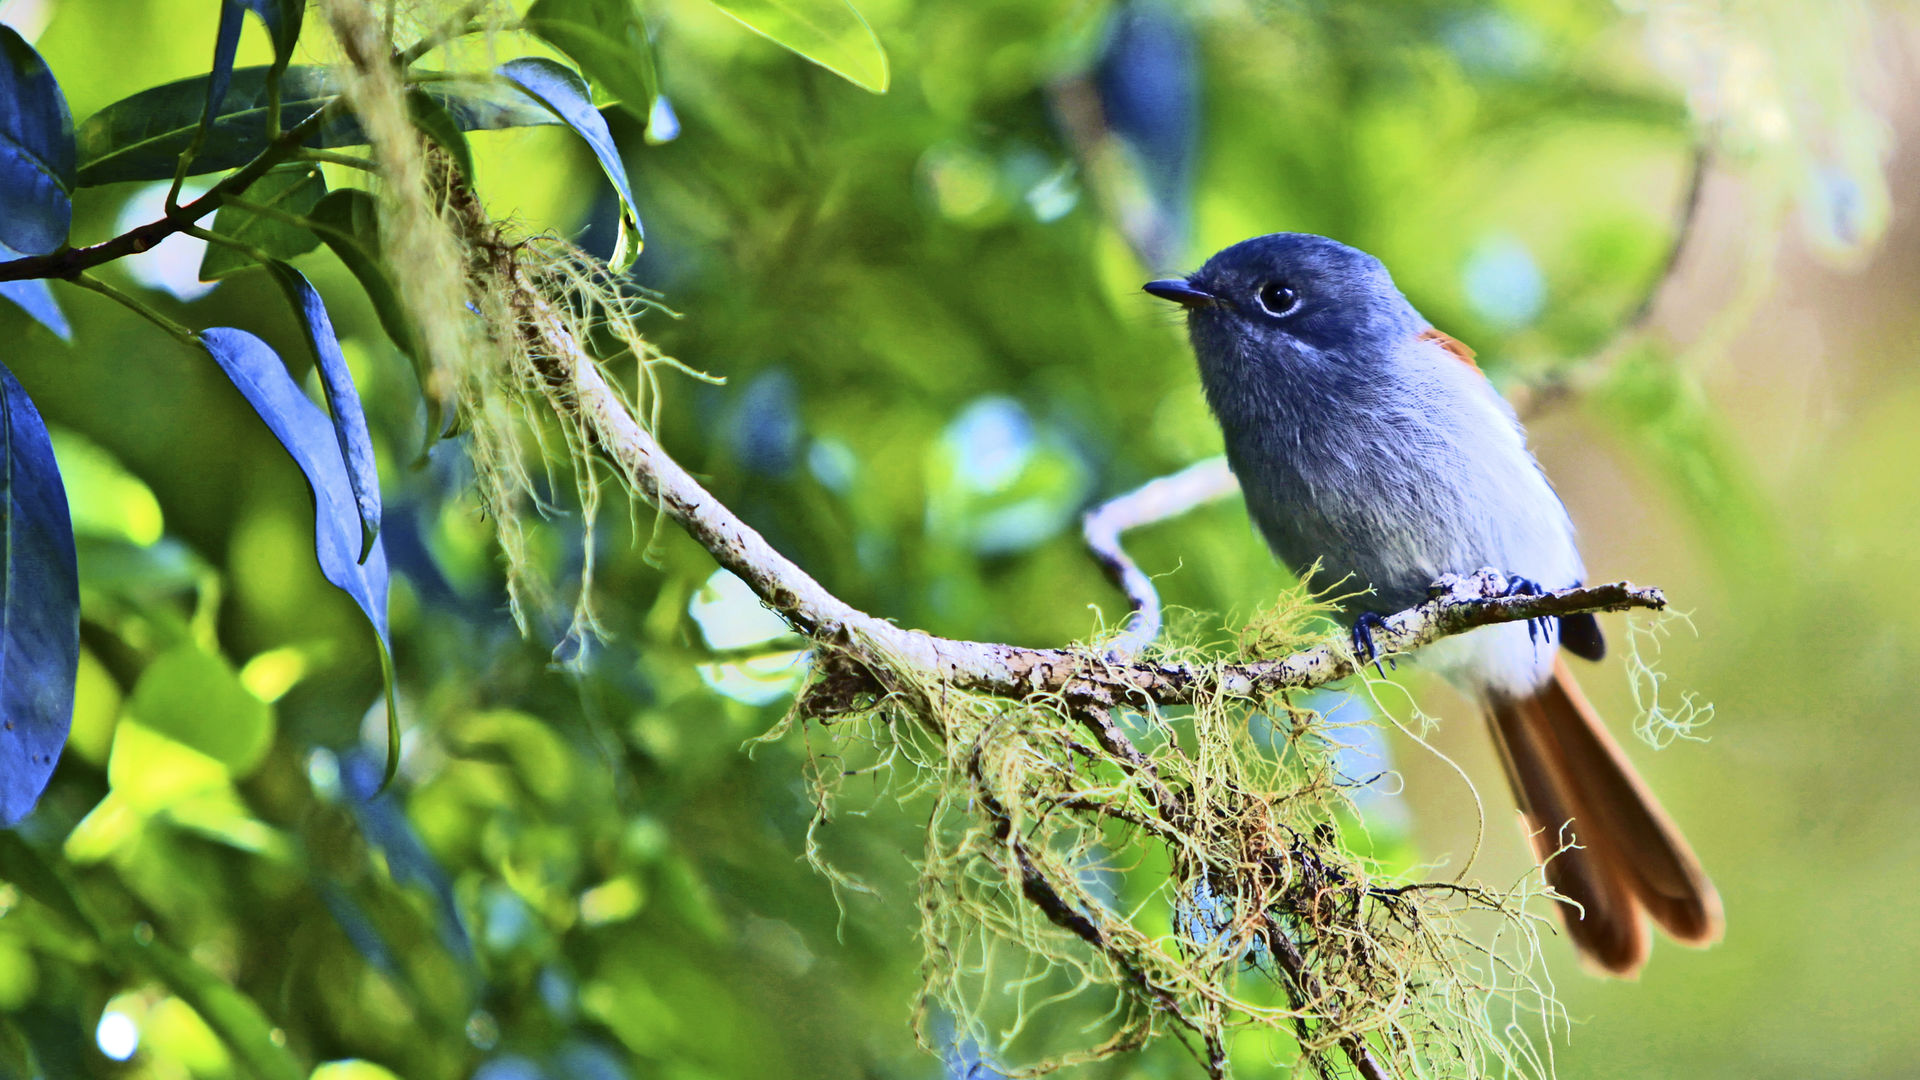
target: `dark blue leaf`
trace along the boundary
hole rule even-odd
[[[72,120],[62,92],[45,62],[13,29],[0,24],[0,242],[28,255],[44,255],[64,246],[71,223],[76,154]]]
[[[1190,193],[1202,120],[1200,96],[1200,62],[1191,24],[1179,10],[1150,0],[1136,0],[1119,8],[1094,78],[1102,113],[1110,127],[1134,151],[1150,200],[1148,211],[1130,231],[1147,262],[1159,266],[1176,262],[1190,230]]]
[[[314,883],[318,895],[352,946],[373,968],[390,977],[398,977],[400,970],[394,952],[377,926],[362,907],[353,898],[346,889],[331,881],[319,880]]]
[[[223,104],[232,75],[232,68],[245,12],[250,9],[260,17],[273,43],[275,54],[274,68],[283,70],[287,67],[299,34],[304,11],[304,0],[224,0],[217,32],[214,59],[208,78],[208,92],[202,121],[210,123]]]
[[[308,215],[316,233],[360,282],[381,324],[394,344],[412,363],[425,404],[429,445],[440,436],[444,405],[415,330],[392,285],[381,258],[380,213],[374,197],[364,190],[348,188],[331,192],[314,206]]]
[[[622,201],[620,232],[610,262],[616,271],[624,271],[638,255],[643,237],[626,171],[605,120],[593,106],[590,91],[583,79],[573,70],[557,62],[543,58],[529,57],[511,61],[499,67],[498,73],[541,102],[587,142]]]
[[[385,643],[387,636],[387,569],[385,555],[377,545],[363,564],[358,557],[362,526],[347,468],[327,415],[302,392],[272,349],[252,334],[232,328],[214,328],[201,333],[202,343],[305,474],[316,503],[316,555],[324,577],[355,600]]]
[[[63,340],[71,341],[71,328],[54,298],[49,284],[44,280],[27,279],[15,281],[0,282],[0,297],[12,302]],[[0,242],[0,263],[18,257],[20,253]]]
[[[48,434],[35,407],[9,370],[0,365],[0,442],[5,452],[0,467],[0,673],[0,826],[13,826],[31,810],[49,780],[70,727],[79,651],[79,600],[75,549],[67,503]]]
[[[347,188],[332,191],[315,204],[308,214],[316,233],[361,283],[381,325],[396,346],[415,361],[425,388],[427,372],[419,368],[420,341],[381,263],[380,214],[375,197],[361,189]]]
[[[306,0],[239,0],[248,8],[254,11],[266,27],[275,52],[275,66],[284,68],[288,66],[301,31]]]
[[[292,303],[315,355],[321,385],[328,402],[337,443],[347,467],[347,473],[362,528],[362,544],[358,561],[364,563],[372,550],[380,530],[382,510],[377,468],[364,410],[321,297],[305,276],[285,263],[275,262],[267,266]]]
[[[208,91],[202,118],[203,125],[211,123],[224,100],[232,75],[232,69],[246,8],[239,0],[224,0],[217,30],[215,52],[208,78]]]
[[[379,765],[358,749],[345,752],[340,759],[342,789],[348,797],[347,803],[368,843],[380,851],[395,882],[403,886],[424,888],[433,894],[439,909],[438,920],[441,939],[449,953],[471,964],[474,958],[472,944],[449,876],[428,850],[397,798],[379,798],[382,788]]]
[[[252,334],[232,328],[215,328],[201,333],[201,342],[291,456],[307,478],[315,503],[315,554],[325,579],[348,594],[360,607],[376,631],[386,691],[388,724],[388,777],[397,768],[399,731],[388,639],[388,571],[384,552],[377,542],[363,563],[358,558],[362,526],[346,464],[325,413],[302,393],[272,349]]]
[[[79,186],[122,181],[172,179],[180,156],[199,131],[209,90],[207,75],[151,88],[109,105],[82,122],[77,132]],[[236,69],[222,106],[189,172],[195,174],[238,168],[267,147],[268,66]],[[451,79],[425,85],[422,91],[439,101],[461,130],[491,129],[556,123],[553,113],[516,87],[493,80],[482,82]],[[295,65],[281,75],[282,118],[285,125],[293,125],[336,98],[341,87],[325,68]],[[325,122],[304,145],[323,148],[366,144],[367,138],[354,118],[344,113]]]

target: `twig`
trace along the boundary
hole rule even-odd
[[[1218,1080],[1225,1075],[1224,1054],[1214,1039],[1183,1012],[1173,994],[1158,984],[1102,928],[1099,921],[1074,905],[1047,877],[1028,850],[1022,838],[1012,830],[1012,818],[986,787],[977,750],[968,763],[983,807],[993,821],[996,841],[1006,847],[1017,867],[1022,895],[1052,922],[1108,958],[1140,997],[1169,1019],[1197,1031],[1209,1047],[1209,1060],[1204,1063],[1209,1077]]]
[[[1339,1021],[1338,1004],[1330,999],[1308,963],[1304,954],[1276,920],[1269,916],[1264,918],[1266,943],[1285,976],[1284,983],[1294,1007],[1303,1012],[1316,1006],[1326,1011],[1329,1020],[1337,1025]],[[1380,1062],[1363,1036],[1352,1032],[1339,1034],[1337,1040],[1343,1052],[1365,1080],[1392,1080],[1392,1074]]]
[[[1162,628],[1161,604],[1153,583],[1121,546],[1120,536],[1131,529],[1177,517],[1201,505],[1231,495],[1240,489],[1223,456],[1197,462],[1175,473],[1151,481],[1094,509],[1083,518],[1083,537],[1095,560],[1127,597],[1132,611],[1122,634],[1109,645],[1108,657],[1121,662],[1132,660],[1157,638]]]
[[[407,67],[439,46],[464,35],[486,29],[484,23],[476,22],[476,17],[488,6],[486,0],[473,0],[461,8],[457,13],[419,41],[395,54],[394,61],[401,68]],[[392,41],[392,27],[388,26],[387,39]]]
[[[369,157],[339,153],[331,150],[303,149],[295,156],[297,160],[340,165],[371,173],[377,173],[380,167]]]

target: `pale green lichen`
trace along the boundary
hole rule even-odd
[[[1626,622],[1625,663],[1630,691],[1636,708],[1635,734],[1654,749],[1664,749],[1677,740],[1705,742],[1708,738],[1699,731],[1713,719],[1714,705],[1701,700],[1695,692],[1683,691],[1675,704],[1671,694],[1662,700],[1663,686],[1668,676],[1653,665],[1676,622],[1693,630],[1690,618],[1684,613],[1668,610],[1644,622],[1633,620]]]
[[[1411,880],[1347,849],[1340,828],[1356,815],[1332,760],[1335,725],[1281,696],[1260,700],[1213,699],[1187,709],[1121,713],[1115,718],[1157,774],[1144,774],[1102,749],[1065,702],[1045,697],[1010,702],[909,680],[818,727],[804,725],[820,824],[846,811],[852,778],[883,780],[879,797],[928,816],[925,845],[917,863],[924,982],[915,1012],[917,1034],[936,1053],[950,1040],[973,1044],[1014,1075],[1035,1075],[1174,1037],[1201,1056],[1257,1054],[1342,1071],[1342,1039],[1361,1038],[1401,1076],[1550,1076],[1551,1060],[1531,1040],[1562,1021],[1550,986],[1539,973],[1541,918],[1523,909],[1543,889],[1536,871],[1509,888]],[[1326,602],[1301,591],[1255,616],[1238,635],[1276,652],[1317,643],[1309,627]],[[1182,619],[1153,661],[1201,664],[1223,657],[1194,619]],[[1280,972],[1270,949],[1272,933],[1283,933],[1311,972],[1304,986]],[[810,842],[808,855],[839,889],[859,888]],[[1253,716],[1263,713],[1275,736],[1264,746],[1249,733]],[[1171,792],[1183,805],[1167,811],[1160,792]],[[1033,877],[1053,899],[1035,899]]]

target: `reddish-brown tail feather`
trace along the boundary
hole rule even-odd
[[[1571,938],[1582,953],[1613,975],[1632,976],[1644,963],[1650,948],[1647,917],[1683,944],[1703,946],[1718,940],[1724,927],[1720,899],[1693,854],[1575,684],[1563,661],[1556,660],[1554,677],[1534,695],[1520,700],[1493,695],[1488,702],[1491,726],[1548,883],[1580,907],[1561,910]]]

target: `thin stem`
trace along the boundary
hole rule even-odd
[[[371,173],[379,171],[377,163],[370,158],[317,149],[303,149],[294,156],[294,160],[327,163],[350,167]]]
[[[203,124],[189,147],[181,153],[176,165],[176,170],[166,197],[164,205],[165,212],[170,215],[177,213],[182,209],[178,200],[193,159],[197,156],[205,128]]]
[[[474,18],[487,6],[486,0],[473,0],[461,8],[454,16],[419,41],[395,54],[395,59],[398,66],[404,69],[434,49],[456,38],[485,30],[487,25]],[[389,27],[389,40],[391,40],[391,27]]]
[[[200,344],[198,336],[189,328],[168,318],[135,297],[87,273],[79,272],[68,278],[72,283],[100,294],[116,301],[164,330],[188,347],[198,348]]]
[[[405,82],[409,85],[419,85],[433,83],[465,83],[499,81],[497,76],[490,76],[484,72],[448,71],[429,70],[415,71],[410,70],[405,73]]]
[[[266,78],[267,110],[267,136],[270,142],[278,139],[281,133],[281,79],[285,69],[277,62],[269,71]]]
[[[231,236],[197,226],[188,226],[182,231],[187,235],[239,252],[263,264],[276,260],[275,256],[259,248]]]

